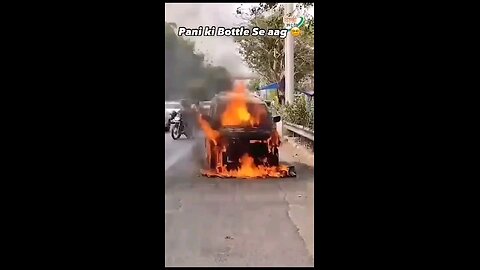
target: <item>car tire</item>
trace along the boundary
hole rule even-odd
[[[180,130],[180,126],[177,125],[179,124],[175,124],[171,129],[171,136],[174,140],[178,140],[181,137],[182,133]]]
[[[273,153],[269,154],[271,155],[269,161],[269,165],[272,166],[279,166],[279,155],[278,148],[275,147],[273,150]]]

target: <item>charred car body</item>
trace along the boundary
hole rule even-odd
[[[264,101],[254,95],[247,93],[224,92],[216,95],[211,101],[209,110],[207,115],[202,114],[203,120],[207,121],[215,134],[215,139],[210,136],[206,136],[205,142],[207,163],[210,169],[226,169],[227,171],[236,170],[241,166],[241,159],[246,155],[253,158],[256,166],[274,167],[279,165],[279,156],[278,149],[280,142],[276,128],[276,123],[280,121],[280,116],[273,116]]]

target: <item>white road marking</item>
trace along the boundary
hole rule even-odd
[[[165,171],[166,171],[172,166],[181,158],[186,155],[190,152],[194,145],[194,143],[190,143],[190,144],[181,145],[180,147],[175,148],[175,152],[174,150],[171,155],[167,156],[165,160]]]

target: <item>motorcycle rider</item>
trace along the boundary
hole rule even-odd
[[[187,134],[193,134],[194,129],[196,121],[196,111],[193,109],[191,103],[184,99],[183,98],[180,102],[180,103],[182,107],[179,111],[180,114],[184,123],[185,128]]]

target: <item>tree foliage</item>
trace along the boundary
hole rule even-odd
[[[188,98],[194,101],[211,99],[218,92],[230,89],[232,85],[232,80],[228,71],[223,67],[209,65],[205,64],[205,58],[203,54],[199,53],[195,53],[195,43],[176,35],[176,24],[171,22],[165,22],[165,99],[170,100]]]
[[[235,39],[236,43],[240,45],[240,53],[243,59],[251,69],[261,76],[265,80],[269,82],[279,82],[285,67],[284,40],[277,37],[255,36],[242,36]],[[314,65],[314,22],[313,17],[306,12],[307,8],[313,5],[313,3],[302,3],[296,5],[297,13],[305,17],[305,25],[301,27],[302,35],[294,39],[294,74],[296,83],[313,75]],[[241,7],[237,8],[237,14],[245,21],[244,25],[248,28],[259,27],[265,29],[283,29],[283,5],[278,3],[261,3],[257,6],[254,6],[246,10]]]
[[[254,92],[258,90],[261,86],[261,80],[257,78],[256,78],[249,80],[248,88],[249,90]]]
[[[313,103],[307,102],[302,94],[301,96],[295,97],[293,104],[286,104],[283,108],[277,107],[277,110],[282,113],[282,117],[285,121],[306,127],[314,131],[314,110]]]

